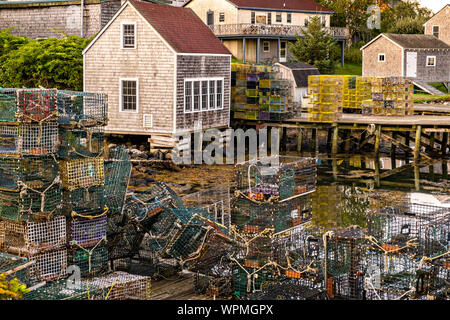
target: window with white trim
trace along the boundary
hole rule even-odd
[[[256,22],[256,13],[252,11],[251,14],[251,24],[255,24]]]
[[[136,24],[134,23],[122,23],[121,27],[122,39],[122,49],[135,49],[136,47]]]
[[[184,109],[185,113],[197,112],[220,109],[223,109],[224,89],[224,78],[200,78],[198,79],[185,79],[184,86]]]
[[[225,22],[225,13],[219,13],[219,22]]]
[[[121,93],[120,101],[121,111],[137,111],[138,105],[138,79],[121,79],[120,85]]]
[[[291,23],[292,21],[292,14],[291,13],[287,13],[287,23]]]
[[[425,65],[430,66],[436,66],[436,56],[426,56],[428,57],[426,58],[427,64]]]
[[[378,54],[378,62],[385,62],[385,55],[383,52],[382,54]]]
[[[432,28],[433,36],[435,36],[435,37],[439,38],[440,28],[439,26],[433,26]]]
[[[276,22],[282,22],[282,13],[276,13]]]
[[[270,50],[270,42],[268,41],[264,41],[263,44],[263,52],[269,52]]]

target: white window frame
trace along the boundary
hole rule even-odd
[[[139,111],[139,78],[119,78],[119,112],[128,113],[138,113]],[[123,91],[123,81],[135,81],[136,83],[136,110],[123,110],[123,95],[122,97]]]
[[[384,53],[379,53],[378,56],[378,62],[386,62],[386,54]],[[383,60],[380,59],[381,56],[383,56]]]
[[[137,27],[136,22],[129,22],[123,21],[122,23],[121,21],[120,34],[120,40],[121,44],[120,45],[121,49],[126,50],[133,50],[137,48]],[[124,47],[124,25],[133,25],[134,27],[134,47]]]
[[[437,37],[439,40],[440,36],[440,25],[433,25],[432,28],[431,33],[434,37],[434,27],[437,27],[438,29],[438,35]]]
[[[426,56],[426,66],[431,66],[435,67],[436,65],[436,56]],[[434,60],[434,64],[432,65],[429,64],[428,61],[429,63],[428,59],[431,58],[435,59]]]
[[[292,13],[287,13],[286,19],[286,23],[291,24],[292,22]]]
[[[219,110],[224,110],[224,97],[225,81],[224,77],[205,77],[203,78],[185,78],[183,84],[183,109],[185,114],[204,112]],[[200,107],[199,110],[194,110],[194,91],[193,84],[196,80],[200,82],[200,97],[199,103]],[[207,109],[202,110],[202,102],[201,85],[202,81],[207,81],[208,86],[207,103]],[[186,110],[186,82],[190,82],[192,90],[191,103],[191,110],[189,111]],[[222,81],[222,96],[221,107],[217,109],[217,81]],[[210,94],[211,96],[210,87],[210,81],[215,81],[214,100],[215,107],[211,109],[210,100]]]
[[[224,23],[225,21],[225,13],[224,12],[220,12],[219,15],[219,23]],[[221,21],[221,16],[223,16],[223,21]]]
[[[278,23],[282,23],[282,18],[283,16],[281,12],[276,12],[275,18],[275,22]],[[278,16],[280,17],[280,21],[278,21]]]
[[[270,52],[270,41],[263,41],[263,52]],[[268,45],[268,50],[265,50],[265,46],[266,42]]]

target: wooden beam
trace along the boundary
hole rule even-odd
[[[301,127],[299,127],[297,131],[298,132],[297,141],[297,152],[300,153],[301,153],[302,144],[303,136],[303,131]]]
[[[404,144],[398,141],[391,139],[393,138],[386,134],[381,134],[381,137],[385,140],[389,141],[399,147],[408,152],[413,153],[416,151],[411,149],[411,148]],[[424,153],[419,151],[421,156],[422,155],[425,158],[429,159],[433,159]]]
[[[377,125],[376,127],[375,138],[375,154],[378,155],[379,153],[380,142],[381,134],[381,125]]]
[[[332,146],[331,153],[333,154],[337,154],[338,152],[338,140],[339,128],[336,124],[333,129],[332,142]]]
[[[419,159],[421,152],[420,153],[421,141],[421,132],[422,128],[419,124],[416,128],[415,146],[414,151],[414,160],[416,163]]]

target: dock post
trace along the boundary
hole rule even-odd
[[[415,189],[416,191],[420,191],[420,172],[419,167],[418,165],[414,165],[414,173]]]
[[[415,142],[414,153],[414,162],[417,162],[419,159],[420,155],[421,137],[421,129],[422,129],[421,125],[417,125],[416,130]]]
[[[332,148],[331,153],[333,154],[337,154],[338,152],[338,135],[339,131],[338,124],[334,122],[333,127],[332,145]]]
[[[298,129],[297,146],[297,153],[301,153],[302,143],[303,134],[302,129],[300,126]]]
[[[338,170],[337,161],[338,160],[334,159],[332,161],[332,167],[333,177],[334,181],[337,181],[337,176]]]
[[[444,132],[443,134],[441,147],[442,157],[443,158],[447,157],[446,156],[446,151],[448,143],[448,132]]]
[[[311,140],[312,148],[311,152],[314,152],[316,149],[316,139],[317,129],[313,128],[311,130]]]
[[[376,127],[375,146],[375,152],[377,158],[379,154],[380,143],[381,135],[381,125],[377,125]]]
[[[432,152],[433,154],[435,142],[435,132],[430,132],[430,137],[429,142],[430,152]],[[436,126],[435,127],[436,129]]]
[[[345,152],[348,154],[350,150],[351,142],[351,138],[352,130],[350,129],[349,128],[345,135]]]
[[[375,185],[378,189],[380,186],[380,160],[378,156],[377,156],[374,161],[375,169]]]
[[[316,155],[319,154],[319,136],[318,129],[315,129],[316,132],[315,137],[315,151]]]
[[[282,137],[281,139],[282,149],[283,151],[287,151],[287,127],[282,127],[281,129],[281,133]]]
[[[405,134],[406,134],[405,137],[405,145],[408,145],[406,146],[410,147],[410,131],[406,131]],[[406,152],[403,154],[405,155],[405,159],[404,159],[406,164],[408,164],[409,163],[408,158],[409,154],[410,153]]]
[[[395,169],[396,167],[396,146],[395,144],[391,142],[391,148],[390,152],[391,162],[391,169]],[[397,132],[394,131],[392,134],[393,141],[397,139]]]

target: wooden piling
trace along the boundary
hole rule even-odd
[[[446,156],[446,151],[448,144],[448,132],[444,132],[443,134],[441,148],[442,158],[445,158]]]
[[[395,144],[391,142],[390,159],[391,157],[391,168],[394,169],[396,168],[396,144]],[[397,132],[393,132],[392,135],[393,140],[396,140],[397,138]]]
[[[420,173],[419,166],[415,165],[414,166],[414,175],[415,189],[416,191],[420,191]]]
[[[333,128],[332,143],[332,148],[331,153],[333,154],[337,154],[338,152],[338,139],[339,129],[337,124],[333,124]]]
[[[420,156],[421,137],[421,133],[422,129],[421,125],[417,125],[416,130],[415,142],[414,155],[414,162],[416,162],[419,160]]]
[[[381,136],[381,125],[377,125],[376,127],[375,138],[375,153],[377,157],[379,153],[379,152]]]
[[[348,154],[350,150],[351,142],[351,135],[352,131],[353,130],[349,129],[346,131],[345,138],[345,152]]]
[[[302,147],[303,132],[301,127],[298,128],[297,145],[297,152],[300,153],[301,153]]]

